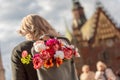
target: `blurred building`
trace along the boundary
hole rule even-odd
[[[1,54],[1,49],[0,52],[0,80],[5,80],[5,71],[3,67]]]
[[[78,75],[81,71],[81,66],[85,64],[86,64],[90,65],[92,70],[96,70],[96,64],[99,60],[103,61],[110,67],[115,71],[119,68],[120,68],[120,34],[120,29],[116,27],[116,25],[112,20],[108,14],[108,12],[106,12],[104,8],[99,1],[95,4],[97,5],[96,11],[92,16],[91,18],[87,20],[84,13],[84,9],[81,5],[79,1],[80,0],[73,0],[73,7],[72,11],[73,15],[73,23],[72,27],[73,31],[73,38],[72,42],[78,47],[80,52],[81,58],[76,59],[76,66],[78,71]]]

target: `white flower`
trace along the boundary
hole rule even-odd
[[[34,48],[36,52],[40,52],[41,50],[45,50],[46,48],[46,44],[45,46],[44,41],[37,41],[33,44],[34,46]]]
[[[62,51],[56,51],[55,56],[54,54],[54,58],[58,58],[58,57],[62,59],[64,59],[64,52]]]

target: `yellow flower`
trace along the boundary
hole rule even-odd
[[[22,57],[21,60],[22,63],[25,64],[29,64],[31,60],[31,55],[30,54],[25,57]]]

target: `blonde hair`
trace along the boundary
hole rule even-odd
[[[82,69],[83,73],[85,69],[88,68],[89,70],[89,65],[83,65]]]
[[[106,64],[104,62],[100,61],[98,61],[96,66],[98,67],[101,66],[105,69],[107,68]]]
[[[20,30],[18,31],[20,35],[21,34],[23,36],[25,36],[27,40],[38,40],[41,35],[45,34],[49,34],[53,36],[58,36],[58,34],[46,20],[38,15],[32,14],[31,15],[27,15],[27,16],[23,18],[22,23],[20,27]]]

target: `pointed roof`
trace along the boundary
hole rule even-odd
[[[98,19],[98,21],[96,27],[97,25],[96,30],[97,28],[96,33],[96,35],[99,36],[100,39],[104,39],[109,38],[116,36],[120,38],[120,33],[115,25],[112,21],[105,13],[102,9],[99,9],[98,16],[99,14]]]
[[[88,40],[93,39],[94,41],[106,39],[116,37],[120,39],[120,34],[119,30],[112,21],[103,9],[104,8],[98,7],[94,15],[83,25],[81,30],[82,36],[82,37],[84,40]]]
[[[85,40],[90,40],[91,37],[93,37],[95,29],[96,24],[95,26],[96,23],[94,22],[98,21],[96,19],[97,15],[96,14],[92,16],[82,27],[80,31],[82,35],[82,39]]]
[[[80,8],[83,8],[80,3],[79,0],[72,0],[73,2],[73,10]]]

